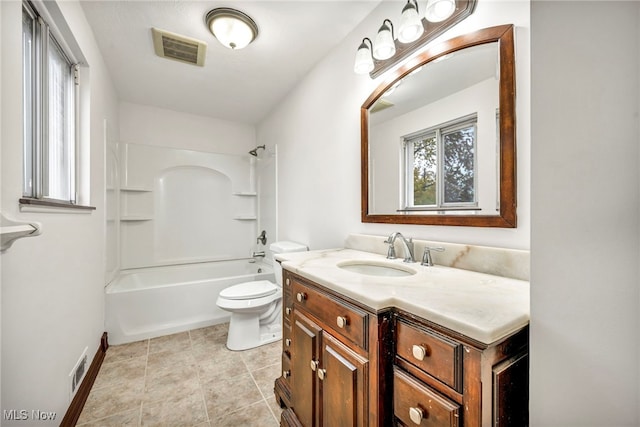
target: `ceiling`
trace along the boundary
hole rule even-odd
[[[312,68],[322,58],[341,42],[345,36],[379,4],[381,0],[335,1],[310,1],[300,0],[278,1],[196,1],[174,0],[138,1],[84,0],[81,3],[108,68],[121,101],[152,106],[250,124],[258,124]],[[256,21],[260,32],[258,38],[245,49],[233,51],[222,46],[209,31],[204,22],[204,17],[208,11],[217,7],[233,7],[247,13]],[[151,31],[153,27],[204,41],[208,44],[204,68],[159,57],[154,53]]]

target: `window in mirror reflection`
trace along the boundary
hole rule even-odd
[[[477,114],[468,116],[408,135],[403,137],[404,178],[405,186],[404,210],[426,210],[454,208],[470,208],[477,207],[476,190],[476,142]]]

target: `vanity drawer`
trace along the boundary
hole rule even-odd
[[[362,348],[366,348],[367,314],[357,308],[338,301],[316,289],[307,286],[296,280],[292,280],[292,295],[295,305],[302,307],[337,333],[347,338]]]
[[[405,373],[397,369],[394,369],[394,414],[401,422],[407,426],[438,427],[456,427],[461,425],[460,418],[460,405],[459,405],[425,386]]]
[[[457,391],[461,392],[462,384],[462,356],[463,346],[459,343],[428,329],[420,329],[397,319],[396,326],[396,343],[397,355]]]

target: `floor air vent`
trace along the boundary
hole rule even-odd
[[[152,33],[155,53],[159,56],[187,63],[194,65],[203,66],[205,57],[206,47],[206,43],[198,40],[161,30],[156,28],[152,28]]]
[[[84,378],[88,368],[88,359],[87,355],[88,347],[85,348],[82,354],[72,370],[69,374],[70,382],[70,400],[72,399],[76,392],[81,382]]]

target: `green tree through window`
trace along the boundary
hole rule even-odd
[[[412,179],[412,184],[407,187],[406,208],[410,209],[470,206],[476,205],[476,173],[475,169],[476,157],[476,129],[477,117],[474,115],[418,132],[404,138],[407,180]]]

